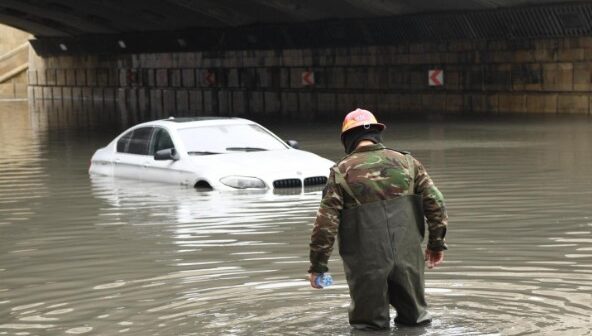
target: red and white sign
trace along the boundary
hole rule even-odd
[[[216,75],[214,71],[212,70],[206,70],[204,73],[203,79],[205,84],[209,86],[214,86],[216,83]]]
[[[315,81],[314,72],[310,70],[303,72],[301,78],[301,82],[303,86],[311,86],[315,84]]]
[[[432,69],[434,70],[429,70],[428,75],[429,86],[440,86],[444,85],[444,74],[443,70],[439,69]]]

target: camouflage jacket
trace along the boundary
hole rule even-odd
[[[322,273],[328,270],[327,264],[339,229],[341,210],[357,206],[357,202],[348,194],[336,180],[334,168],[341,174],[349,186],[351,191],[360,203],[367,203],[395,198],[409,193],[411,189],[409,182],[414,181],[414,192],[422,196],[424,212],[427,221],[429,234],[428,248],[434,251],[439,251],[447,249],[444,237],[446,233],[448,219],[444,202],[443,196],[434,184],[421,163],[409,155],[385,148],[381,143],[372,145],[360,147],[340,161],[331,171],[319,208],[312,233],[310,248],[310,258],[311,266],[308,272]],[[409,157],[413,162],[413,171],[415,175],[412,180]]]

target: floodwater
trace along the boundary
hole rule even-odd
[[[59,116],[27,111],[26,104],[4,103],[0,106],[0,335],[351,335],[347,320],[348,292],[337,252],[329,264],[337,284],[325,290],[312,290],[305,280],[310,232],[321,192],[285,195],[241,193],[199,192],[191,188],[104,178],[90,178],[87,173],[89,159],[95,149],[107,143],[118,132],[77,130],[69,126],[60,127]],[[388,146],[409,150],[422,161],[446,197],[450,216],[449,247],[443,266],[426,272],[426,290],[434,322],[425,328],[394,328],[386,335],[592,335],[592,121],[588,119],[522,119],[462,121],[390,123],[384,137]],[[300,140],[303,148],[335,160],[341,157],[336,124],[268,125],[282,137]]]

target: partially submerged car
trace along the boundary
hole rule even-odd
[[[96,151],[92,157],[89,171],[90,175],[102,175],[186,185],[198,188],[220,190],[253,189],[264,190],[284,188],[304,188],[324,185],[333,162],[312,153],[296,149],[298,143],[291,141],[287,143],[262,126],[252,121],[240,118],[205,117],[187,118],[175,118],[171,118],[143,123],[132,127],[118,136],[107,146]]]

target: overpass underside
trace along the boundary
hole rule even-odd
[[[169,32],[109,34],[94,34],[71,37],[61,36],[45,37],[34,40],[29,71],[29,99],[34,108],[75,123],[92,125],[110,123],[126,126],[140,121],[171,116],[212,115],[313,120],[318,119],[338,119],[356,107],[363,107],[376,112],[382,118],[397,116],[508,114],[567,114],[590,115],[592,107],[592,3],[577,3],[493,10],[318,21],[301,23],[252,25],[239,28],[208,28]]]

